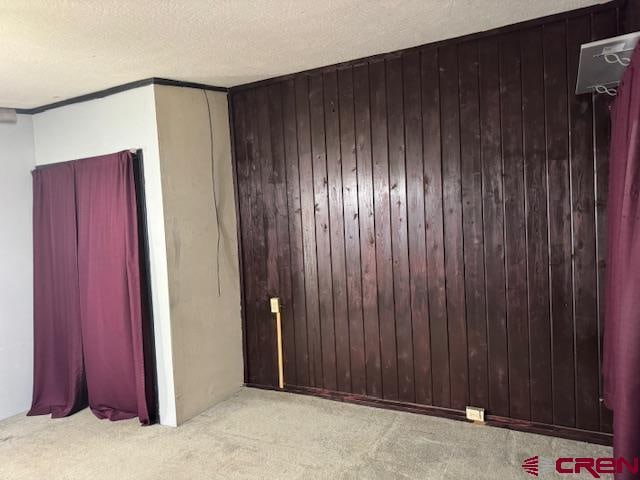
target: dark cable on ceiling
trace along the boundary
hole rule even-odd
[[[208,114],[210,137],[210,147],[211,169],[213,199],[216,223],[217,231],[216,258],[216,269],[217,281],[218,297],[222,296],[221,295],[220,270],[220,241],[221,237],[220,232],[220,225],[218,211],[218,205],[216,191],[215,173],[214,150],[214,137],[209,98],[205,90],[202,90],[206,101]]]

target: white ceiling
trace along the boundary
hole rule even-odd
[[[467,34],[559,12],[604,2],[599,0],[132,0],[0,0],[0,106],[27,108],[54,102],[144,78],[159,77],[223,86],[230,86]]]

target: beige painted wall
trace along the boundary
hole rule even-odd
[[[216,270],[216,244],[218,232],[213,201],[211,147],[208,113],[205,93],[198,89],[155,86],[155,95],[165,224],[177,420],[180,424],[235,392],[243,384],[243,367],[240,312],[240,291],[236,220],[226,93],[206,92],[210,103],[213,132],[214,174],[220,226],[220,249],[219,262],[221,295],[219,297]]]

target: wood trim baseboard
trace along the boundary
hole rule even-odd
[[[246,383],[245,386],[253,388],[314,396],[336,401],[407,412],[434,416],[467,422],[465,411],[461,410],[377,398],[364,395],[333,391],[319,388],[288,385],[282,390],[270,385],[263,385]],[[526,432],[609,446],[613,443],[613,435],[608,433],[577,429],[571,427],[559,426],[492,415],[486,415],[486,424],[490,426]]]

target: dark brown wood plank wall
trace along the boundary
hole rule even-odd
[[[422,110],[423,128],[423,149],[425,212],[425,225],[428,257],[427,266],[427,296],[429,308],[428,313],[430,329],[430,346],[432,397],[433,406],[450,407],[450,372],[446,301],[446,283],[444,261],[444,219],[442,189],[442,156],[440,114],[440,83],[438,50],[434,48],[421,53]]]
[[[276,386],[275,339],[267,297],[280,296],[283,302],[285,381],[292,389],[333,392],[400,405],[421,405],[451,413],[472,404],[486,408],[499,424],[538,425],[538,430],[571,429],[587,432],[611,432],[611,413],[600,403],[600,368],[606,241],[607,154],[609,138],[608,99],[573,94],[580,44],[618,34],[622,24],[617,2],[468,38],[457,39],[272,80],[231,91],[245,303],[243,307],[247,384]]]
[[[403,79],[406,167],[406,197],[409,266],[410,276],[409,282],[410,306],[412,322],[413,362],[415,385],[415,403],[431,404],[432,400],[430,344],[431,345],[428,310],[426,246],[425,211],[425,198],[423,152],[421,101],[421,69],[419,52],[403,57]]]
[[[636,0],[621,0],[620,2],[622,6],[620,10],[619,23],[621,26],[623,33],[628,33],[640,30],[640,3]]]
[[[553,423],[552,412],[552,382],[551,329],[549,309],[549,272],[546,151],[545,144],[545,123],[539,120],[545,116],[544,78],[543,65],[543,32],[539,29],[530,29],[521,35],[522,87],[523,143],[527,241],[527,279],[529,319],[531,420],[549,424]]]
[[[487,335],[489,392],[488,409],[498,415],[509,416],[509,378],[506,303],[506,292],[504,240],[504,197],[503,192],[500,102],[499,46],[497,38],[489,38],[479,43],[479,68],[481,141],[480,150],[482,161],[483,201],[483,229],[485,249],[485,260]]]

